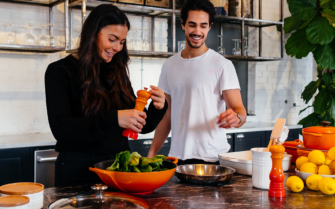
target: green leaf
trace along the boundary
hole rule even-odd
[[[312,105],[308,106],[302,110],[300,111],[298,115],[299,115],[307,109],[313,106],[310,106]]]
[[[335,84],[335,73],[332,73],[332,79]]]
[[[303,125],[303,129],[304,128],[312,126],[318,126],[320,121],[320,119],[319,119],[317,114],[314,112],[312,113],[299,121],[298,123],[299,125]],[[301,131],[300,129],[300,133],[301,135]]]
[[[309,24],[306,30],[306,36],[309,41],[313,44],[319,44],[324,45],[329,43],[334,39],[335,35],[335,30],[329,23],[326,17],[317,17]]]
[[[284,29],[285,33],[289,33],[299,28],[299,27],[302,23],[303,21],[293,16],[291,16],[284,19]]]
[[[314,95],[316,91],[318,86],[318,82],[316,81],[311,81],[305,88],[301,95],[301,97],[305,102],[305,104],[307,104],[313,96]]]
[[[313,101],[314,112],[318,114],[323,114],[329,109],[328,106],[329,99],[330,95],[330,92],[325,88],[323,88],[316,96],[314,102]]]
[[[313,52],[314,57],[318,65],[319,65],[323,68],[328,69],[335,69],[335,38],[332,42],[326,45],[319,45]]]
[[[307,0],[293,0],[289,2],[289,9],[293,17],[294,16],[298,17],[302,20],[309,20],[315,17],[315,16],[317,12],[316,2]]]
[[[306,37],[306,30],[305,28],[297,30],[293,33],[292,34],[287,41],[286,46],[285,44],[286,53],[291,56],[296,56],[297,59],[301,59],[302,57],[306,57],[308,54],[316,49],[317,45],[315,45],[309,42]]]
[[[330,105],[329,113],[332,118],[335,119],[335,98],[332,96],[330,96],[329,106]]]
[[[330,9],[324,9],[321,13],[323,17],[327,18],[328,21],[330,25],[331,24],[335,21],[335,11],[334,11]]]
[[[332,73],[324,73],[322,76],[322,80],[324,81],[326,86],[328,86],[333,83],[332,77]]]
[[[320,0],[320,4],[321,6],[329,2],[334,1],[332,0]]]

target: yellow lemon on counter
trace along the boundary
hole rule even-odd
[[[302,180],[297,176],[291,176],[287,179],[286,184],[287,187],[290,191],[295,192],[299,192],[303,190],[304,186],[304,184]]]
[[[324,164],[327,165],[329,165],[330,164],[332,160],[331,159],[327,157]]]
[[[309,176],[306,180],[306,184],[309,189],[312,190],[318,191],[319,189],[318,184],[319,182],[323,177],[317,174],[313,174]]]
[[[331,195],[335,193],[335,180],[329,177],[325,177],[321,179],[318,184],[319,188],[322,193],[327,195]]]
[[[297,158],[296,162],[296,166],[299,171],[302,164],[303,165],[305,163],[309,162],[307,157],[303,156],[299,156],[301,157]]]
[[[328,165],[323,165],[319,166],[318,170],[318,174],[328,175],[332,175],[332,173]]]
[[[324,164],[325,162],[325,156],[323,152],[319,150],[315,150],[311,151],[308,155],[308,159],[310,163],[311,162],[319,166],[320,165]]]
[[[334,160],[335,160],[335,147],[331,147],[333,148],[329,149],[327,155],[329,159]]]
[[[303,172],[316,174],[318,173],[318,169],[316,165],[315,164],[311,162],[306,162],[308,163],[304,163],[300,168],[300,171]]]

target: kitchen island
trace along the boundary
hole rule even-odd
[[[286,189],[286,197],[282,199],[268,198],[268,190],[262,190],[252,187],[252,180],[251,176],[235,174],[229,182],[213,186],[201,186],[181,183],[178,178],[174,176],[163,186],[150,194],[138,196],[146,201],[151,209],[202,209],[243,208],[272,208],[276,209],[283,208],[335,208],[335,195],[330,196],[324,195],[320,192],[316,192],[309,190],[306,186],[302,192],[298,193],[292,193]],[[45,189],[44,196],[44,208],[46,209],[50,203],[58,199],[90,191],[90,185],[82,185],[84,186],[49,188]],[[295,174],[293,165],[289,171],[285,173],[286,178]],[[108,191],[116,191],[109,188]]]

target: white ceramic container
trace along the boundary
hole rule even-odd
[[[28,197],[24,196],[14,195],[10,195],[12,196],[4,196],[0,197],[0,209],[29,209],[29,201],[30,201]]]
[[[29,182],[19,182],[21,183],[16,183],[4,185],[0,187],[0,196],[20,195],[24,196],[29,197],[30,201],[28,205],[29,209],[39,209],[43,208],[43,203],[44,197],[43,192],[44,194],[44,187],[42,184]]]
[[[250,151],[239,151],[241,152],[237,152],[225,153],[219,154],[219,159],[220,165],[231,167],[235,169],[237,173],[245,175],[252,175],[252,152]],[[282,162],[283,171],[288,171],[290,167],[291,163],[292,155],[286,154],[284,154],[283,163]]]
[[[267,148],[253,148],[251,149],[252,155],[252,183],[254,187],[261,189],[269,189],[270,180],[269,177],[270,172],[272,168],[272,165],[271,152],[266,152],[265,149]]]

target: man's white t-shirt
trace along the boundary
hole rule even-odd
[[[210,49],[202,55],[191,59],[185,59],[181,57],[181,52],[171,57],[163,64],[158,86],[166,93],[171,96],[171,147],[169,155],[183,160],[190,159],[200,159],[209,162],[213,162],[218,161],[218,154],[228,152],[230,148],[226,138],[226,132],[224,128],[219,128],[216,123],[219,115],[226,110],[224,101],[222,95],[222,90],[235,89],[240,89],[239,83],[235,68],[231,61],[228,60],[213,50]]]

